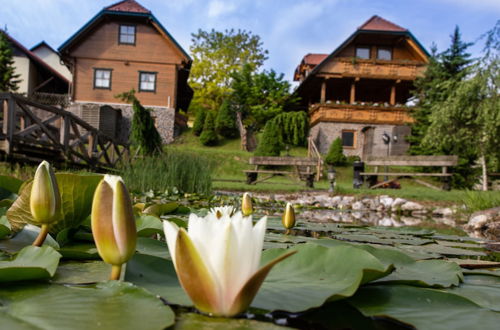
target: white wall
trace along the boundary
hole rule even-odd
[[[70,81],[72,81],[72,77],[71,73],[66,66],[60,63],[60,59],[59,55],[55,53],[51,50],[46,47],[42,46],[34,50],[33,53],[39,57],[48,64],[55,70],[63,76]]]

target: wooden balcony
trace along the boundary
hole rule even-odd
[[[421,62],[404,60],[379,60],[369,59],[343,58],[333,58],[321,68],[321,70],[317,75],[318,77],[331,78],[354,77],[360,77],[378,79],[405,80],[413,80],[417,77],[423,74],[426,68],[426,64]]]
[[[396,106],[352,104],[319,103],[311,105],[309,109],[310,121],[310,125],[312,126],[320,122],[333,122],[379,124],[383,124],[400,125],[412,123],[413,119],[410,115],[411,108],[402,106]]]

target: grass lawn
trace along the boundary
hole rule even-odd
[[[250,191],[259,192],[271,192],[275,193],[284,192],[315,191],[327,191],[329,186],[325,176],[321,181],[315,183],[315,187],[311,189],[306,187],[304,182],[294,180],[287,177],[276,177],[255,185],[246,185],[243,170],[252,169],[248,164],[248,160],[253,154],[241,150],[239,139],[223,141],[220,145],[211,147],[203,146],[199,141],[198,137],[194,136],[191,129],[184,132],[168,149],[189,150],[205,156],[215,162],[215,168],[213,178],[213,190],[220,190]],[[383,194],[398,197],[415,200],[425,201],[429,203],[445,204],[456,203],[464,200],[466,192],[459,190],[453,190],[448,192],[436,190],[422,186],[410,180],[404,179],[399,181],[402,189],[353,189],[352,184],[353,173],[352,166],[336,168],[337,174],[337,193],[352,195],[379,195]],[[292,148],[289,152],[291,156],[307,156],[307,148]],[[473,192],[482,196],[500,200],[500,192]]]

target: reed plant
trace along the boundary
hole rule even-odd
[[[466,207],[467,211],[472,213],[478,211],[496,207],[500,207],[500,192],[496,191],[475,191],[467,190],[462,192],[461,200]]]
[[[212,186],[212,178],[213,162],[207,158],[194,153],[170,149],[168,149],[162,154],[151,156],[147,156],[133,160],[130,164],[124,165],[120,168],[120,173],[130,190],[136,192],[143,192],[151,190],[158,192],[163,192],[175,188],[181,192],[187,193],[210,194]]]

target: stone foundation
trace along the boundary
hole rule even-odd
[[[101,130],[107,134],[118,139],[121,142],[128,142],[130,134],[133,111],[132,105],[126,104],[113,104],[109,105],[98,103],[91,103],[75,102],[70,105],[67,110],[78,116],[96,128]],[[162,139],[163,143],[167,144],[172,142],[174,138],[175,109],[166,107],[146,106],[145,107],[152,110],[151,114],[155,121],[155,125]]]
[[[324,154],[327,153],[330,145],[337,137],[341,138],[343,130],[348,130],[355,131],[354,143],[354,147],[344,147],[344,154],[347,156],[357,156],[363,159],[369,155],[379,156],[394,155],[404,155],[410,145],[405,141],[405,137],[411,132],[408,126],[386,125],[375,125],[352,123],[321,122],[311,127],[310,134],[313,138],[320,152]],[[382,137],[385,131],[392,138],[397,135],[397,142],[391,141],[389,146],[384,143]]]

